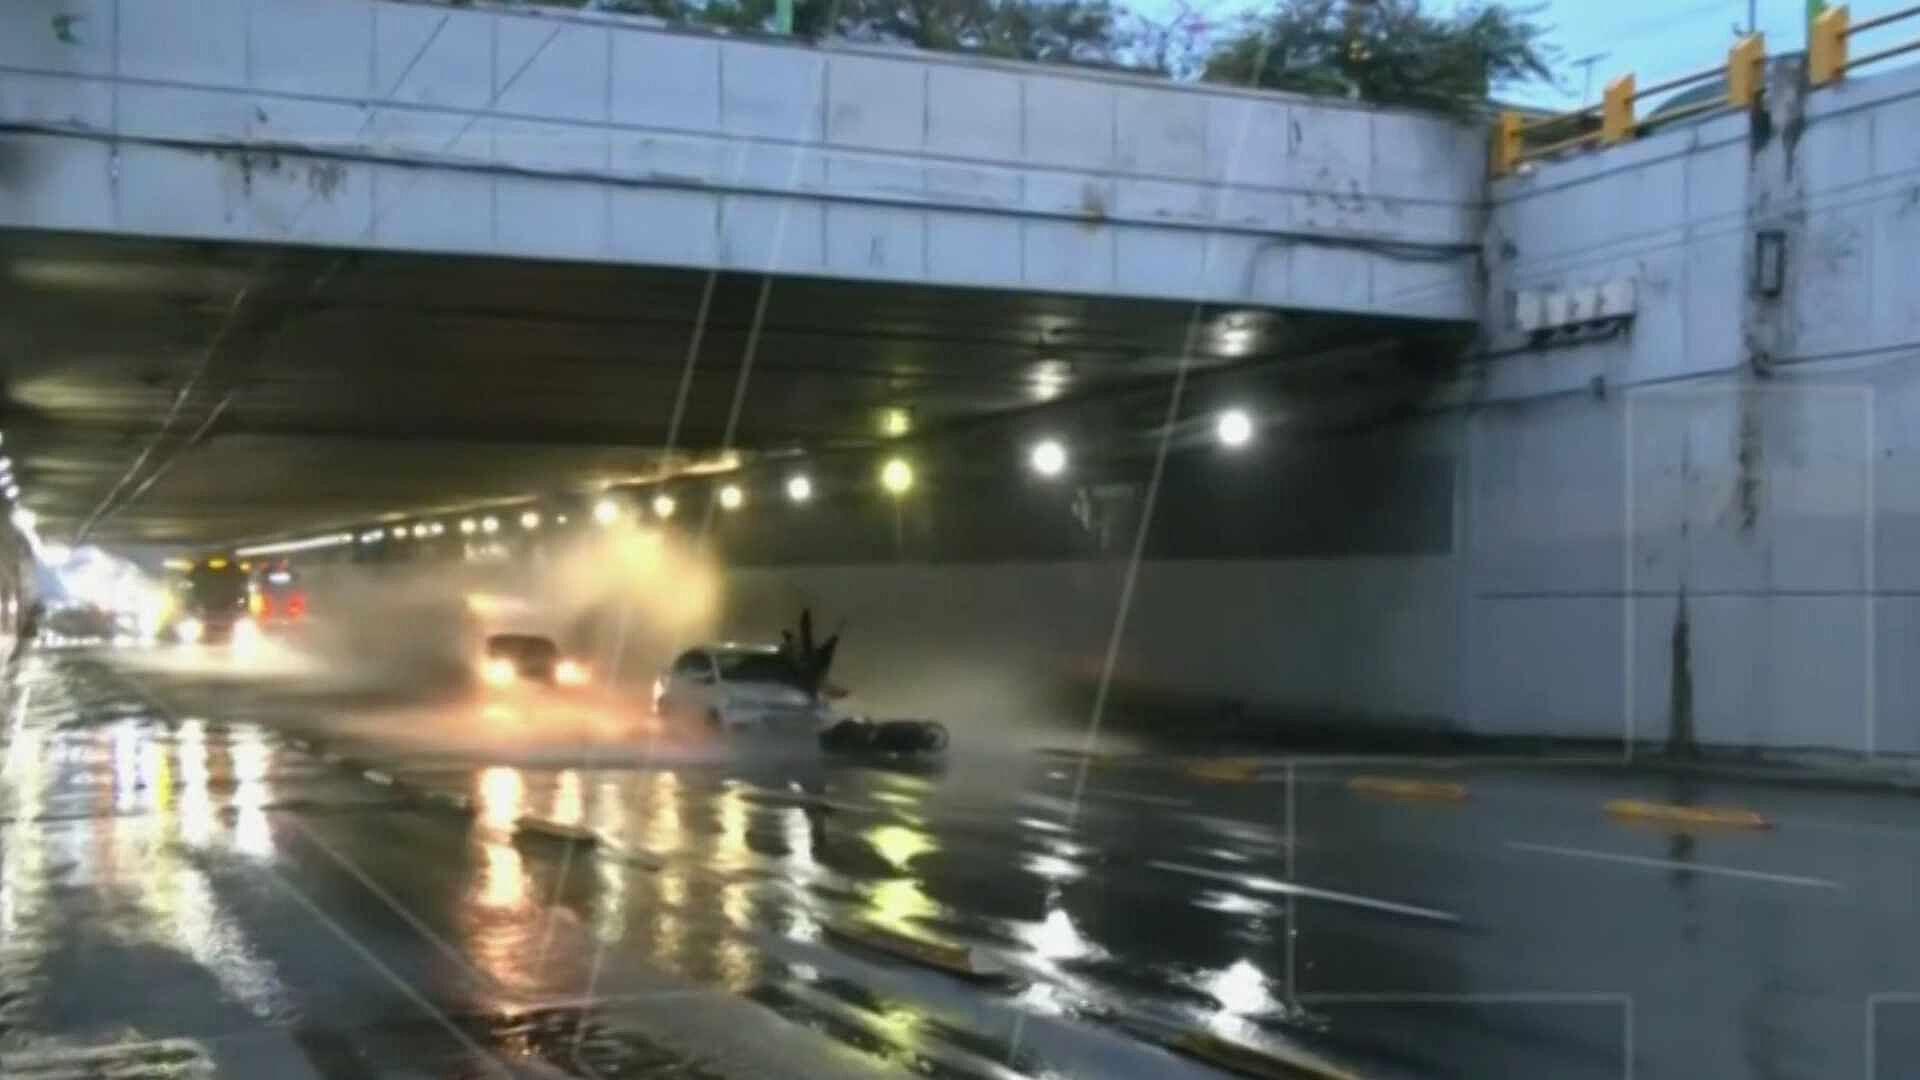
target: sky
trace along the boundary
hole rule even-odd
[[[1737,26],[1746,26],[1750,0],[1547,0],[1536,19],[1552,28],[1550,39],[1560,52],[1559,90],[1542,85],[1509,88],[1501,98],[1546,107],[1577,107],[1588,81],[1579,59],[1600,54],[1593,64],[1588,100],[1596,99],[1608,79],[1632,71],[1642,86],[1723,61]],[[1756,18],[1771,54],[1804,50],[1806,0],[1753,0]],[[1920,18],[1894,24],[1874,36],[1855,39],[1856,54],[1920,36]],[[1849,5],[1854,22],[1909,5],[1912,0],[1853,0]],[[1529,7],[1529,0],[1515,0],[1514,7]]]
[[[1498,89],[1499,100],[1554,109],[1573,108],[1598,97],[1609,79],[1632,71],[1643,86],[1723,62],[1737,27],[1746,27],[1750,0],[1504,0],[1515,9],[1540,8],[1534,19],[1550,28],[1549,41],[1558,51],[1558,88],[1538,83]],[[1807,0],[1751,0],[1755,21],[1766,36],[1769,55],[1804,50]],[[1136,0],[1130,5],[1144,12],[1181,9],[1204,13],[1211,24],[1227,25],[1234,13],[1260,7],[1260,0]],[[1855,40],[1855,54],[1920,37],[1920,19],[1907,20]],[[1914,0],[1853,0],[1848,5],[1855,22],[1907,6]],[[1449,11],[1459,0],[1424,0],[1428,11]],[[1594,57],[1590,81],[1580,59]]]

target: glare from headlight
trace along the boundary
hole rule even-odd
[[[482,677],[490,686],[501,687],[511,685],[515,680],[517,672],[512,662],[502,658],[496,658],[486,661],[482,668]]]
[[[193,617],[189,617],[179,620],[175,627],[176,636],[183,642],[189,644],[198,643],[204,635],[205,627],[201,620]]]
[[[251,616],[235,621],[232,633],[232,649],[238,655],[249,656],[257,652],[262,641],[262,633],[259,625]]]
[[[563,659],[557,665],[555,671],[555,679],[558,684],[564,686],[579,686],[587,684],[590,680],[590,674],[587,668],[578,662],[570,659]]]

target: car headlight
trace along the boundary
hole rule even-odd
[[[190,644],[199,642],[204,635],[205,629],[204,623],[199,619],[189,616],[178,621],[175,627],[176,635],[180,641]]]
[[[484,681],[493,686],[500,687],[508,686],[515,681],[517,674],[516,668],[511,661],[501,658],[488,659],[483,665],[481,673]]]
[[[555,668],[555,677],[557,684],[565,686],[579,686],[587,684],[590,680],[590,674],[587,668],[578,662],[570,659],[562,659]]]

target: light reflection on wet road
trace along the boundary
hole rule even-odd
[[[388,756],[378,763],[399,782],[382,786],[296,747],[327,730],[266,690],[128,678],[87,657],[36,659],[10,692],[0,770],[0,1071],[81,1047],[187,1045],[227,1076],[571,1075],[858,1076],[904,1069],[942,1077],[1219,1075],[1161,1043],[1202,1032],[1273,1049],[1303,1047],[1366,1076],[1865,1076],[1870,1012],[1880,1075],[1918,1075],[1919,955],[1906,932],[1920,875],[1920,806],[1871,796],[1751,789],[1736,794],[1782,820],[1776,833],[1684,835],[1607,823],[1596,808],[1617,795],[1672,797],[1671,782],[1570,772],[1471,774],[1476,796],[1464,806],[1360,799],[1339,782],[1351,769],[1303,769],[1299,785],[1203,781],[1157,765],[1097,768],[1083,806],[1070,813],[1071,766],[1041,755],[960,754],[944,771],[904,772],[829,766],[807,748],[647,765],[588,751],[567,764]],[[1014,969],[1013,983],[978,985],[841,940],[826,929],[854,921],[963,946]],[[599,851],[518,831],[528,816],[597,831]],[[469,795],[470,817],[420,801],[422,790]]]

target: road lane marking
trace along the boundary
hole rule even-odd
[[[1084,792],[1085,797],[1158,807],[1176,809],[1191,806],[1191,800],[1182,798],[1123,792],[1106,789],[1090,789]]]
[[[1255,1046],[1205,1030],[1185,1031],[1166,1043],[1171,1049],[1241,1075],[1277,1078],[1310,1078],[1314,1080],[1362,1080],[1358,1075],[1304,1049],[1283,1046],[1263,1047]]]
[[[1231,873],[1185,864],[1155,860],[1148,863],[1150,867],[1234,884],[1256,891],[1329,901],[1390,913],[1455,924],[1462,921],[1457,914],[1353,894],[1323,889],[1256,875]]]
[[[560,821],[529,816],[523,816],[515,820],[515,837],[530,835],[551,839],[589,844],[598,844],[599,835],[590,829]]]
[[[1755,829],[1768,829],[1772,827],[1770,821],[1755,811],[1737,807],[1691,806],[1624,799],[1607,802],[1604,809],[1611,816],[1636,820],[1643,820],[1674,824],[1719,826]]]
[[[1661,869],[1694,872],[1798,886],[1834,889],[1845,889],[1843,884],[1825,879],[1781,874],[1708,864],[1517,841],[1508,841],[1507,846],[1511,849]]]
[[[824,920],[821,927],[829,936],[976,982],[1006,984],[1019,981],[1017,974],[998,958],[970,946],[876,922],[869,918],[857,917]]]
[[[1254,781],[1265,763],[1258,758],[1224,758],[1190,762],[1183,771],[1189,778],[1218,783],[1244,783]]]
[[[1363,776],[1350,778],[1346,785],[1349,790],[1357,793],[1383,796],[1393,798],[1458,802],[1468,799],[1468,788],[1462,783],[1381,776]]]

